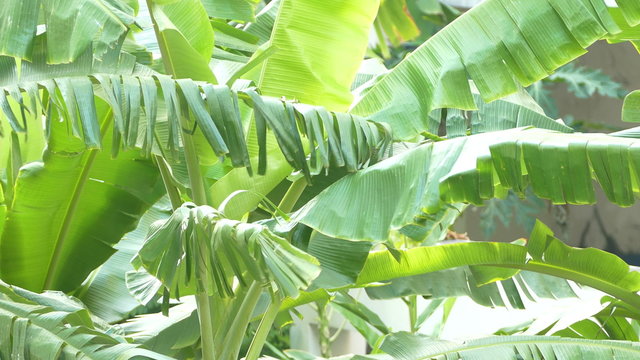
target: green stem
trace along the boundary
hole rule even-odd
[[[225,338],[224,344],[224,348],[219,359],[224,360],[236,360],[238,357],[244,336],[244,334],[251,319],[253,312],[262,292],[262,288],[258,282],[253,282],[250,286],[245,297]]]
[[[292,183],[282,199],[278,207],[282,212],[287,213],[292,211],[299,198],[305,189],[307,185],[307,180],[303,177],[301,177]]]
[[[407,297],[406,303],[408,307],[410,324],[410,332],[412,333],[416,333],[419,329],[417,325],[417,297],[416,295],[412,295]]]
[[[320,352],[322,357],[328,358],[332,356],[331,345],[330,317],[327,311],[328,303],[323,301],[316,302],[317,308],[318,320],[319,334]]]
[[[266,339],[278,313],[282,302],[276,293],[272,297],[271,303],[267,310],[263,316],[258,327],[250,345],[249,349],[245,358],[247,360],[257,360],[265,343]]]
[[[200,293],[196,295],[196,299],[198,307],[198,312],[201,330],[201,337],[203,353],[203,359],[213,359],[214,352],[213,341],[214,334],[213,332],[211,308],[208,295],[205,293]],[[168,164],[166,162],[161,156],[154,155],[154,158],[159,169],[166,190],[174,210],[180,207],[182,203],[180,196],[179,191],[173,183],[173,181]],[[209,341],[205,339],[212,339]]]
[[[207,199],[203,180],[200,172],[199,161],[192,135],[182,131],[182,137],[193,202],[197,205],[206,205]],[[198,291],[196,298],[201,334],[202,354],[203,360],[214,360],[215,358],[213,321],[212,316],[210,299],[206,291]],[[159,30],[156,20],[153,13],[154,6],[152,0],[147,0],[147,4],[154,29],[166,68],[171,75],[176,76],[176,72],[170,60],[166,42],[162,34]],[[183,128],[188,128],[188,120],[184,114],[178,120]],[[201,273],[201,278],[207,278],[207,268],[201,267],[197,270]],[[201,254],[206,254],[207,250],[206,244],[201,243],[198,245]]]
[[[385,59],[389,59],[391,56],[389,48],[386,41],[380,20],[377,17],[374,22],[374,27],[378,41],[382,57]]]
[[[182,134],[185,157],[192,195],[192,199],[196,205],[205,205],[207,201],[206,193],[204,183],[201,175],[198,157],[192,135],[183,133]],[[196,298],[201,331],[201,338],[203,357],[204,360],[212,360],[215,358],[213,319],[212,315],[210,298],[206,291],[198,291]],[[208,269],[200,265],[198,269],[201,279],[206,279]],[[207,246],[203,241],[198,244],[200,254],[203,255],[208,252]],[[185,124],[182,118],[181,123]]]
[[[215,360],[215,350],[213,343],[214,332],[211,317],[211,306],[209,300],[209,296],[204,292],[199,292],[196,296],[196,303],[197,307],[201,333],[202,357],[205,360]]]
[[[204,182],[200,171],[200,167],[195,144],[192,135],[186,134],[183,131],[183,142],[186,164],[190,182],[192,199],[196,205],[207,205],[207,197]],[[181,122],[183,126],[185,126],[184,122]]]

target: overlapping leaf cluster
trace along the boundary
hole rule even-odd
[[[259,224],[246,223],[225,219],[223,214],[208,206],[196,206],[186,203],[175,211],[169,219],[158,227],[152,227],[146,241],[134,259],[134,265],[144,268],[158,279],[178,297],[181,293],[180,289],[195,289],[223,297],[232,296],[235,291],[233,280],[234,276],[244,286],[256,281],[265,286],[272,286],[272,290],[286,296],[296,297],[300,289],[306,289],[320,271],[317,260],[294,246],[265,227]]]
[[[29,116],[45,115],[49,124],[57,118],[67,119],[73,134],[83,139],[88,148],[101,148],[101,125],[97,118],[94,96],[99,95],[109,104],[114,120],[112,150],[115,156],[120,149],[141,148],[148,156],[156,145],[170,153],[175,152],[181,147],[181,131],[200,133],[217,156],[230,156],[233,166],[246,168],[252,172],[239,102],[243,101],[254,109],[259,151],[258,174],[264,174],[267,166],[266,129],[272,130],[287,161],[295,168],[310,176],[330,167],[345,167],[349,171],[355,171],[384,157],[390,148],[391,136],[388,127],[350,114],[330,112],[319,106],[314,107],[261,96],[254,90],[248,89],[236,92],[225,86],[183,79],[174,80],[168,76],[155,73],[135,63],[135,57],[112,50],[102,61],[94,60],[90,53],[86,53],[73,64],[61,65],[48,65],[42,53],[32,62],[16,66],[14,58],[0,57],[0,67],[4,70],[1,80],[0,105],[13,131],[24,133]],[[11,108],[9,98],[19,104],[19,108]],[[305,149],[309,147],[313,150],[308,160]],[[162,136],[157,135],[161,128]]]

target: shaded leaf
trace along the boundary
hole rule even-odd
[[[155,221],[167,219],[171,213],[171,208],[166,197],[165,197],[151,207],[141,218],[135,230],[126,234],[114,247],[117,251],[88,278],[82,286],[75,294],[87,307],[92,313],[111,323],[121,321],[127,318],[135,309],[140,307],[143,301],[133,295],[126,282],[125,273],[134,270],[130,262],[142,245],[150,227]]]
[[[175,295],[188,293],[180,289],[188,289],[191,293],[194,289],[223,297],[233,296],[235,292],[230,283],[231,277],[236,276],[241,285],[249,284],[251,279],[273,287],[286,296],[297,297],[298,291],[307,287],[320,271],[317,260],[293,246],[261,225],[243,223],[226,219],[216,210],[207,206],[197,207],[187,202],[175,211],[171,217],[161,226],[151,232],[134,260],[134,266],[138,268],[143,267],[151,274],[163,282],[163,285]],[[202,245],[208,253],[201,253]]]
[[[156,359],[171,359],[164,356],[128,343],[121,336],[110,335],[93,322],[88,311],[69,298],[58,296],[52,299],[48,294],[37,294],[12,287],[0,281],[0,326],[4,329],[0,334],[0,356],[9,359],[29,358],[40,359],[52,359],[59,358],[80,359],[85,358],[110,360],[139,358]]]
[[[116,160],[112,159],[109,152],[87,149],[81,140],[69,134],[65,123],[52,121],[49,144],[41,162],[32,162],[22,167],[17,180],[12,206],[7,218],[1,244],[2,260],[0,267],[4,280],[32,290],[55,289],[70,291],[78,287],[91,271],[108,259],[115,251],[113,247],[125,233],[133,229],[144,212],[159,199],[163,190],[159,175],[152,164],[131,152],[122,153]],[[104,107],[99,111],[105,130],[109,126],[111,119]]]

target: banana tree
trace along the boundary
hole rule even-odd
[[[350,90],[366,51],[370,32],[380,10],[393,13],[390,1],[350,0],[273,0],[256,14],[254,1],[203,0],[137,1],[109,0],[64,1],[11,1],[0,14],[0,105],[3,115],[0,160],[6,165],[0,195],[0,277],[10,285],[1,283],[0,320],[7,333],[0,343],[1,357],[91,356],[97,358],[200,356],[205,359],[237,359],[250,321],[258,324],[245,355],[248,360],[259,357],[271,325],[297,305],[329,297],[334,290],[473,265],[478,285],[510,280],[522,270],[561,277],[604,291],[632,316],[640,311],[636,274],[621,261],[599,252],[564,263],[562,257],[571,253],[540,225],[528,245],[484,243],[396,250],[394,242],[452,203],[479,203],[511,189],[521,194],[529,185],[537,195],[557,203],[593,204],[593,179],[600,183],[611,202],[624,206],[631,205],[638,190],[639,142],[630,134],[580,134],[547,116],[521,88],[549,75],[558,67],[581,55],[596,40],[615,37],[640,23],[640,7],[633,0],[617,0],[622,12],[610,14],[603,0],[485,1],[427,40],[393,69],[362,86],[355,99]],[[85,300],[92,312],[110,315],[112,323],[125,320],[135,311],[153,311],[156,302],[170,316],[172,301],[194,294],[198,312],[183,312],[172,333],[170,324],[141,340],[140,331],[121,334],[89,314],[82,304],[61,295],[52,300],[47,290],[63,291]],[[137,232],[149,234],[131,250],[118,242],[165,193],[171,205],[171,215],[153,224],[143,220]],[[123,311],[114,307],[130,302],[99,297],[110,278],[123,283],[147,306]],[[197,317],[200,331],[194,336],[166,337]],[[127,251],[135,254],[128,273],[112,269]],[[604,342],[596,345],[617,354],[637,347]],[[148,67],[151,58],[136,40],[160,51]],[[393,154],[392,142],[403,142],[408,150]],[[180,353],[181,345],[193,345],[201,338],[193,353]],[[607,271],[588,266],[606,258]],[[526,338],[528,347],[548,340]],[[473,111],[470,128],[464,111]],[[168,348],[159,338],[176,342]],[[561,352],[561,341],[550,349]],[[144,351],[129,342],[144,343]]]

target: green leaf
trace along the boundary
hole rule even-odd
[[[453,358],[462,360],[473,359],[515,359],[519,358],[530,359],[594,359],[617,358],[630,359],[640,356],[640,343],[612,341],[602,341],[541,336],[498,336],[471,340],[461,343],[433,339],[424,335],[417,335],[404,332],[399,332],[387,336],[381,345],[381,350],[398,360],[448,359]]]
[[[640,24],[640,5],[636,1],[630,0],[616,0],[621,12],[625,19],[630,25],[635,26]]]
[[[0,187],[0,234],[4,233],[3,232],[7,210],[7,206],[5,202],[4,193],[1,185]]]
[[[320,3],[307,0],[282,0],[271,38],[272,46],[282,50],[275,53],[264,63],[263,76],[259,85],[263,94],[277,97],[282,96],[305,103],[324,106],[333,111],[345,111],[351,102],[350,86],[366,50],[369,32],[379,5],[379,1],[363,0],[331,0]]]
[[[396,139],[407,140],[428,129],[427,119],[432,110],[446,107],[472,110],[476,108],[468,82],[468,76],[474,81],[484,101],[495,100],[517,91],[520,85],[527,86],[551,74],[554,70],[586,52],[585,48],[608,33],[618,31],[602,0],[585,1],[577,0],[521,1],[487,0],[470,10],[428,40],[373,86],[352,108],[353,113],[361,115],[372,115],[374,120],[390,123]],[[638,11],[630,7],[628,17],[640,16]]]
[[[130,262],[142,245],[150,227],[155,221],[167,219],[171,213],[171,208],[166,197],[152,206],[141,218],[135,230],[126,234],[114,247],[117,251],[84,282],[82,287],[75,292],[75,296],[83,302],[92,313],[111,323],[118,322],[126,319],[137,308],[141,306],[141,302],[131,294],[126,281],[125,274],[129,271],[135,271]]]
[[[19,132],[14,135],[10,125],[0,121],[0,138],[4,139],[0,142],[0,168],[7,166],[9,158],[14,155],[11,148],[16,145],[20,152],[19,156],[23,163],[26,163],[42,159],[42,153],[45,146],[46,136],[42,122],[34,121],[30,122],[26,127],[25,132]],[[20,113],[21,106],[31,109],[33,108],[31,102],[35,100],[36,111],[40,110],[40,105],[36,99],[30,97],[34,90],[30,88],[31,95],[24,94],[22,97],[22,104],[10,97],[6,99],[11,110],[15,114]],[[12,143],[17,140],[17,144]]]
[[[161,226],[151,232],[134,260],[134,266],[138,268],[143,267],[151,274],[163,282],[164,286],[174,294],[186,294],[181,288],[192,289],[224,297],[233,296],[237,290],[232,288],[230,280],[235,275],[243,288],[252,279],[278,290],[282,295],[296,297],[301,289],[306,289],[320,271],[317,260],[293,246],[261,225],[244,223],[226,219],[216,210],[207,206],[196,207],[192,204],[186,203],[175,211],[171,217]],[[198,247],[203,244],[209,253],[198,255]]]
[[[486,104],[477,93],[474,93],[474,97],[478,110],[471,112],[471,134],[477,134],[494,131],[505,130],[519,127],[530,126],[567,133],[573,132],[573,129],[547,116],[534,99],[521,89],[520,91],[495,101]]]
[[[444,207],[434,214],[422,214],[416,217],[417,222],[406,225],[399,230],[400,233],[421,244],[427,246],[433,245],[438,242],[444,240],[450,228],[466,208],[466,204],[451,204],[450,206]]]
[[[337,288],[354,283],[363,267],[372,244],[367,242],[357,242],[328,237],[320,233],[314,231],[311,236],[309,242],[306,252],[315,257],[320,263],[321,271],[319,275],[312,284],[312,288]]]
[[[176,358],[182,358],[180,351],[196,346],[200,337],[198,315],[194,301],[189,298],[183,298],[184,303],[174,306],[170,309],[168,316],[158,313],[142,315],[129,320],[122,325],[122,327],[128,337],[132,338],[135,344],[139,344],[143,347],[152,351]]]
[[[229,24],[222,20],[212,20],[211,24],[214,30],[216,46],[253,53],[258,49],[259,38],[241,29],[239,29]]]
[[[304,351],[291,349],[283,351],[289,359],[296,360],[389,360],[393,359],[384,354],[368,355],[345,355],[334,357],[328,359],[320,357]]]
[[[407,276],[416,275],[471,265],[482,265],[497,268],[525,270],[567,279],[605,292],[621,300],[635,309],[640,309],[640,297],[636,293],[640,288],[640,273],[631,270],[623,260],[612,254],[593,248],[583,249],[570,247],[553,237],[553,233],[543,223],[537,223],[526,246],[501,243],[459,243],[428,247],[422,247],[405,250],[396,250],[400,257],[399,262],[389,250],[374,252],[370,254],[356,284],[362,285]],[[492,269],[491,274],[497,274]]]
[[[391,134],[384,125],[344,113],[338,115],[323,108],[281,101],[273,98],[261,97],[251,88],[236,92],[227,87],[184,79],[175,80],[135,64],[133,56],[110,51],[108,59],[94,60],[89,52],[72,64],[46,65],[41,46],[37,61],[21,64],[21,77],[14,59],[0,56],[0,69],[6,70],[0,74],[0,105],[11,129],[19,133],[25,131],[24,106],[42,103],[27,114],[31,120],[40,115],[64,120],[75,136],[82,137],[88,147],[97,148],[101,147],[99,124],[93,107],[102,98],[106,100],[114,116],[112,153],[116,155],[122,149],[142,148],[146,155],[160,150],[153,145],[158,145],[169,158],[177,158],[176,152],[180,145],[180,137],[197,128],[196,135],[202,138],[202,151],[210,148],[218,155],[228,155],[233,165],[239,167],[249,167],[249,155],[258,157],[258,174],[266,172],[267,151],[285,153],[287,162],[305,173],[308,177],[330,167],[347,167],[350,172],[383,158],[390,147]],[[245,126],[241,121],[240,101],[260,111],[250,138],[257,141],[247,144]],[[267,133],[267,128],[274,130],[276,141],[268,145],[262,142]],[[182,131],[178,119],[182,116],[188,117],[191,127]],[[305,146],[313,147],[312,156],[307,160]],[[282,178],[291,172],[287,167],[277,166],[284,174]],[[48,132],[51,125],[50,120],[44,128]],[[23,106],[11,108],[12,102]],[[352,161],[344,162],[345,156]],[[95,92],[92,84],[97,84]]]
[[[344,292],[339,292],[329,303],[331,307],[339,312],[359,332],[364,336],[367,342],[372,348],[376,346],[380,337],[389,333],[390,330],[379,317],[379,316],[364,305],[351,296]]]
[[[113,48],[134,21],[134,11],[126,2],[118,0],[7,0],[0,12],[0,18],[12,20],[0,22],[0,54],[29,60],[33,58],[33,51],[36,40],[37,29],[40,19],[44,19],[43,23],[47,42],[47,62],[55,64],[72,62],[88,49],[93,48],[96,57],[100,58],[109,48]]]
[[[477,134],[494,131],[504,130],[527,126],[531,126],[568,133],[573,132],[573,129],[547,116],[531,96],[523,88],[513,94],[489,103],[484,102],[473,86],[472,88],[474,100],[478,110],[464,112],[457,109],[438,109],[431,112],[428,118],[428,133],[422,133],[425,137],[438,134],[442,124],[446,125],[446,132],[448,139],[467,135],[468,129],[471,134]]]
[[[638,341],[638,335],[629,323],[629,320],[623,317],[609,316],[597,316],[593,318],[584,319],[571,324],[564,329],[555,332],[551,335],[584,339],[602,339],[615,340]]]
[[[122,337],[108,334],[114,331],[112,327],[106,329],[93,321],[87,310],[71,298],[55,293],[36,294],[0,282],[0,326],[3,330],[0,334],[0,357],[8,359],[30,358],[35,359],[54,359],[58,358],[73,359],[127,359],[140,358],[169,360],[170,358],[126,342]]]
[[[0,268],[3,279],[20,286],[38,291],[46,289],[74,290],[92,270],[104,262],[115,251],[112,247],[127,232],[133,228],[142,215],[162,194],[162,186],[157,172],[152,164],[139,158],[136,153],[123,153],[114,161],[108,152],[87,149],[81,141],[68,133],[67,123],[52,121],[49,144],[43,162],[30,163],[21,168],[16,184],[13,203],[6,222],[1,244],[2,261]],[[109,112],[102,107],[100,113],[106,130],[110,122]]]
[[[245,26],[244,31],[250,34],[257,36],[259,39],[260,46],[270,40],[271,35],[282,0],[272,0],[257,14],[256,21]]]
[[[381,162],[379,164],[345,177],[330,186],[300,209],[294,218],[327,235],[344,239],[382,241],[388,239],[391,230],[397,230],[417,220],[413,218],[420,214],[425,207],[424,203],[430,200],[439,204],[438,188],[439,184],[437,180],[444,176],[460,154],[461,144],[457,139],[434,144],[426,144],[412,149]],[[345,216],[342,212],[349,210],[349,215]],[[375,218],[368,214],[376,214]],[[439,210],[434,207],[433,212]]]
[[[394,46],[399,46],[400,43],[411,40],[421,34],[412,17],[409,15],[406,0],[395,1],[391,0],[383,0],[377,15],[377,19],[380,23],[385,35]],[[386,41],[386,39],[378,39],[378,41]]]
[[[225,19],[242,21],[247,22],[255,20],[254,15],[254,10],[256,1],[250,0],[203,0],[202,3],[207,12],[210,17]]]
[[[345,111],[351,101],[350,86],[366,49],[369,30],[378,7],[378,1],[358,0],[332,0],[321,4],[307,0],[284,0],[271,2],[259,15],[256,23],[248,26],[247,32],[259,36],[261,42],[268,40],[275,51],[262,65],[259,83],[262,94],[277,97],[284,97],[312,105],[322,105],[333,111]],[[291,116],[275,119],[266,111],[255,114],[257,137],[249,136],[248,141],[252,163],[258,163],[259,168],[265,169],[264,164],[267,156],[272,163],[266,176],[250,177],[243,171],[233,170],[212,187],[213,203],[216,207],[225,200],[228,195],[240,190],[249,190],[233,199],[233,205],[229,207],[229,217],[237,219],[255,208],[259,202],[289,175],[292,170],[275,151],[276,144],[282,144],[281,138],[275,139],[261,131],[266,120],[269,125],[281,122],[280,129],[293,128]],[[345,149],[352,146],[346,143],[346,138],[334,136],[333,129],[338,129],[339,136],[344,136],[344,127],[330,126],[331,121],[349,123],[348,117],[343,116],[340,120],[316,112],[312,107],[304,111],[306,129],[314,135],[309,136],[312,163],[317,161],[314,151],[314,142],[318,140],[318,135],[325,133],[334,145],[344,143]],[[334,153],[336,159],[330,163],[326,150],[334,148],[317,145],[323,166],[354,166],[344,162],[343,155]],[[298,164],[308,151],[296,149]],[[292,132],[286,143],[297,143],[299,137]],[[293,159],[290,154],[283,152],[287,160]],[[361,140],[368,134],[366,130],[361,133]],[[311,168],[320,169],[311,163]],[[270,106],[271,112],[276,108]]]
[[[613,34],[607,36],[607,41],[611,43],[616,43],[625,41],[629,41],[633,43],[637,50],[638,48],[637,41],[640,40],[640,25],[631,25],[627,23],[624,18],[626,16],[620,8],[609,8],[609,11],[614,20],[621,30],[619,33]]]
[[[512,192],[508,192],[505,198],[488,200],[485,207],[481,208],[480,225],[487,240],[494,235],[497,226],[500,221],[507,228],[515,217],[515,223],[524,228],[525,232],[530,232],[534,228],[536,216],[545,208],[545,202],[533,195],[531,191],[527,191],[525,198],[521,198]]]
[[[626,122],[640,122],[640,90],[635,90],[626,96],[623,104],[622,113],[622,120]]]
[[[494,272],[504,270],[499,268],[462,266],[461,267],[394,279],[388,285],[366,288],[367,294],[373,299],[390,299],[404,296],[417,295],[423,296],[433,299],[444,299],[452,297],[469,296],[475,303],[489,307],[504,306],[519,309],[526,309],[526,300],[533,302],[540,298],[557,299],[577,296],[567,281],[556,277],[526,271],[518,272],[507,268],[509,274],[505,280],[495,282],[483,283],[477,274],[478,270],[490,270]]]
[[[567,64],[559,69],[547,78],[552,81],[560,81],[566,83],[569,91],[579,98],[588,98],[597,93],[602,96],[606,96],[614,98],[619,98],[624,95],[625,91],[621,84],[612,80],[609,76],[605,74],[599,69],[592,69],[585,67],[572,64]]]
[[[597,179],[610,202],[626,207],[634,203],[634,194],[640,191],[635,182],[638,175],[635,164],[639,149],[637,140],[598,134],[563,134],[545,130],[524,128],[477,135],[421,145],[340,180],[305,205],[293,218],[327,235],[346,239],[384,241],[390,234],[413,222],[415,217],[423,212],[434,213],[441,209],[443,203],[469,202],[477,205],[510,189],[521,195],[529,185],[537,197],[549,199],[556,204],[591,204],[596,201],[592,181]],[[341,214],[341,209],[349,209],[349,216]],[[375,219],[369,216],[372,212],[378,215]]]
[[[216,79],[208,65],[213,52],[214,40],[214,33],[204,6],[199,0],[181,0],[163,4],[158,1],[151,3],[150,12],[157,25],[158,41],[164,62],[167,67],[167,71],[176,78],[190,78],[195,80],[206,81],[213,84],[217,83]]]
[[[637,318],[640,307],[640,296],[636,293],[640,288],[640,274],[630,268],[623,260],[612,254],[593,248],[583,249],[570,247],[553,237],[551,230],[538,222],[526,246],[516,244],[479,242],[465,242],[392,251],[388,250],[376,251],[370,253],[356,283],[349,287],[364,287],[391,280],[391,285],[368,289],[373,297],[386,298],[419,294],[438,298],[451,296],[470,295],[475,300],[488,306],[503,305],[509,302],[513,307],[523,308],[523,295],[532,300],[533,295],[545,298],[573,297],[576,293],[567,285],[567,280],[611,294],[607,301],[615,303],[613,310],[599,314],[605,316],[614,312],[618,316]],[[285,299],[281,310],[331,297],[325,288],[304,293],[297,299]],[[500,281],[507,299],[503,299],[495,285],[494,281]],[[470,291],[464,287],[471,287]]]

